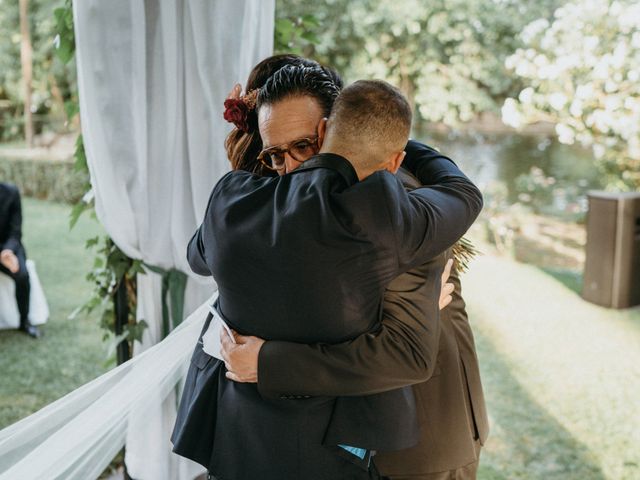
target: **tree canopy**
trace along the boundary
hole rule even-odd
[[[538,2],[524,2],[517,0],[405,0],[394,2],[379,0],[330,0],[312,5],[301,0],[279,0],[277,10],[291,16],[313,15],[321,26],[317,31],[318,43],[304,48],[305,53],[337,68],[350,80],[366,77],[383,78],[399,86],[410,98],[423,120],[453,125],[470,120],[480,112],[489,111],[499,112],[503,100],[521,88],[520,80],[505,68],[505,59],[524,44],[518,34],[528,23],[536,19],[549,17],[560,0],[542,0]]]
[[[607,176],[607,183],[611,188],[622,189],[640,188],[640,4],[634,1],[603,2],[596,0],[576,0],[557,9],[552,18],[535,20],[525,27],[520,37],[525,45],[506,59],[506,66],[527,85],[519,94],[506,100],[502,109],[504,122],[516,127],[542,120],[553,122],[560,141],[569,144],[576,142],[592,148],[599,165]]]

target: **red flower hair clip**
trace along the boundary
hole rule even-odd
[[[258,89],[255,89],[248,92],[244,95],[237,98],[227,98],[224,103],[225,110],[223,115],[225,120],[230,123],[232,123],[240,130],[246,133],[250,132],[249,115],[255,109],[257,99]]]

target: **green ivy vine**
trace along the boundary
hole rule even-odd
[[[85,278],[94,285],[90,298],[73,312],[69,318],[74,318],[82,313],[88,315],[96,310],[100,311],[100,325],[104,330],[103,341],[110,341],[107,350],[107,365],[115,363],[116,359],[115,352],[118,345],[125,341],[129,342],[129,353],[135,340],[140,341],[147,324],[144,320],[136,320],[136,275],[146,273],[141,261],[130,258],[119,248],[108,235],[87,239],[85,248],[96,250],[93,268]],[[66,0],[65,5],[54,10],[57,34],[55,44],[57,58],[66,65],[75,57],[75,40],[72,4],[71,0]],[[82,213],[87,212],[97,221],[94,198],[91,193],[90,179],[82,134],[80,133],[76,142],[74,156],[74,169],[84,174],[86,179],[84,187],[86,194],[74,205],[70,214],[70,229],[74,228]],[[116,294],[121,287],[126,289],[128,305],[128,321],[121,332],[116,331],[114,301]],[[72,100],[66,102],[65,108],[70,122],[79,112],[77,93]]]

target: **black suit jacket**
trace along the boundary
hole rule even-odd
[[[387,284],[397,275],[444,251],[465,232],[481,210],[481,194],[450,160],[421,161],[418,147],[405,163],[415,172],[428,171],[438,186],[418,189],[408,195],[395,176],[381,171],[359,183],[352,167],[344,158],[330,154],[317,155],[290,174],[276,178],[263,178],[244,172],[233,172],[225,176],[212,191],[204,221],[189,244],[188,257],[194,272],[215,277],[219,288],[218,310],[233,329],[267,338],[300,342],[322,341],[335,344],[379,327],[382,295]],[[272,401],[261,397],[255,385],[226,381],[220,361],[210,362],[194,351],[194,361],[207,371],[205,380],[194,377],[183,396],[173,437],[175,452],[201,462],[220,478],[335,478],[344,471],[335,463],[332,450],[341,443],[375,450],[405,448],[418,442],[415,411],[410,388],[365,398],[346,398],[342,404],[331,397],[315,397],[302,400],[286,395]],[[188,438],[203,428],[212,429],[202,435],[214,438],[207,459],[190,451]],[[204,390],[212,409],[192,416]],[[329,421],[336,415],[344,422]]]
[[[0,251],[7,249],[11,250],[16,254],[24,249],[21,243],[22,230],[21,232],[22,220],[21,203],[19,189],[14,185],[0,182]]]
[[[452,252],[448,251],[393,279],[385,292],[382,327],[374,334],[365,334],[342,344],[306,344],[278,341],[266,342],[261,349],[259,359],[259,390],[264,397],[277,398],[284,393],[299,395],[365,395],[413,384],[421,434],[419,443],[412,448],[390,452],[379,452],[374,460],[380,472],[393,478],[431,478],[433,473],[454,470],[477,460],[476,438],[482,445],[488,436],[489,427],[473,335],[462,296],[459,274],[454,267],[449,280],[455,285],[452,303],[438,315],[441,271]],[[407,189],[417,188],[420,182],[408,173],[400,171],[398,175]]]

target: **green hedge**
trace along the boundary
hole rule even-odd
[[[0,181],[16,184],[19,188],[23,196],[72,204],[77,202],[84,194],[85,177],[83,173],[74,171],[74,167],[72,161],[59,161],[28,159],[18,159],[0,158]]]

